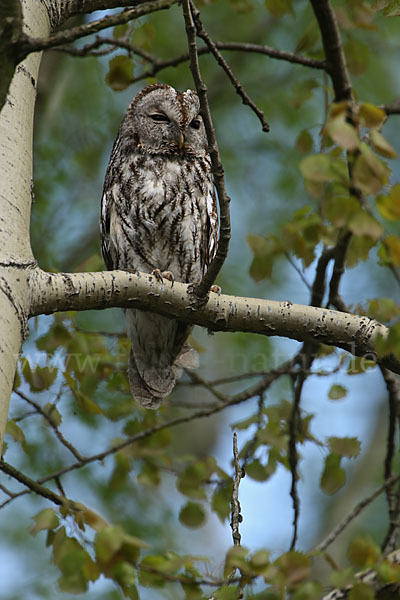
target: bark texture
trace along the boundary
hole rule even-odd
[[[30,245],[29,231],[32,193],[32,145],[33,119],[40,54],[30,55],[16,68],[5,103],[0,114],[0,255],[0,447],[2,442],[8,413],[9,400],[12,388],[16,366],[22,343],[27,334],[28,298],[28,285],[27,268],[35,264]],[[27,1],[22,4],[24,25],[24,33],[40,37],[49,35],[50,30],[47,12],[41,3]]]
[[[211,293],[207,303],[199,308],[189,286],[178,282],[172,286],[168,279],[161,285],[154,276],[142,273],[135,274],[122,271],[50,274],[34,267],[31,271],[29,287],[30,293],[30,316],[70,310],[102,309],[111,307],[138,308],[155,312],[202,326],[214,331],[250,332],[271,336],[284,336],[295,340],[319,342],[340,347],[356,355],[374,357],[374,345],[378,335],[386,338],[388,331],[386,327],[372,319],[324,308],[251,298],[238,297]],[[392,356],[382,357],[382,364],[400,374],[400,363]]]

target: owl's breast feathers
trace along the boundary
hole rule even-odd
[[[218,224],[216,203],[209,156],[165,155],[145,154],[134,150],[116,165],[114,161],[110,161],[103,198],[103,255],[108,268],[133,269],[149,272],[156,268],[172,271],[176,280],[184,282],[199,282],[216,250]]]

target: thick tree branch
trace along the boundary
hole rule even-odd
[[[154,276],[142,273],[135,274],[122,271],[76,273],[47,273],[37,268],[31,270],[29,283],[30,295],[30,316],[55,313],[59,311],[101,309],[116,307],[133,307],[151,311],[202,326],[214,331],[251,332],[269,336],[282,336],[301,341],[319,342],[339,347],[359,356],[368,355],[369,360],[375,355],[374,343],[378,335],[385,337],[389,329],[372,319],[322,308],[258,299],[212,294],[204,306],[198,307],[188,285],[176,282],[172,288],[170,282],[158,283]],[[400,374],[400,363],[392,354],[379,359],[380,364],[395,372]]]

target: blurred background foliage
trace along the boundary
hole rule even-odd
[[[218,282],[224,293],[306,303],[323,239],[316,231],[321,202],[307,190],[300,167],[304,157],[323,150],[321,131],[334,95],[325,72],[251,53],[225,52],[228,63],[250,96],[264,112],[272,131],[263,133],[254,114],[241,101],[211,56],[200,56],[230,195],[233,231],[230,252]],[[208,557],[208,562],[194,563],[202,574],[221,577],[226,550],[232,545],[229,518],[232,466],[232,424],[237,424],[242,458],[254,441],[260,402],[257,397],[221,413],[165,430],[102,461],[71,472],[49,486],[90,507],[110,523],[149,544],[143,555],[170,552]],[[83,456],[103,451],[114,441],[195,408],[206,406],[215,399],[203,386],[192,386],[185,377],[159,415],[144,411],[131,399],[126,379],[127,348],[122,310],[39,317],[30,323],[31,335],[26,343],[12,403],[5,459],[33,478],[45,477],[75,460],[34,405],[39,405]],[[102,270],[98,230],[99,207],[106,164],[125,108],[147,80],[129,84],[147,68],[140,56],[114,60],[125,52],[118,50],[111,55],[76,57],[55,50],[43,57],[35,119],[34,192],[31,234],[34,253],[42,269],[61,271]],[[381,483],[387,419],[384,385],[377,369],[347,374],[348,360],[339,370],[339,353],[326,354],[315,365],[334,374],[308,378],[301,407],[305,435],[299,448],[301,505],[299,549],[307,552],[354,504]],[[51,536],[45,549],[43,528],[54,532],[53,515],[45,514],[44,526],[29,534],[35,516],[50,503],[31,494],[12,501],[1,510],[0,576],[3,600],[76,597],[113,599],[135,597],[129,574],[112,576],[122,587],[103,577],[85,589],[94,569],[78,550],[77,566],[62,562]],[[267,441],[256,449],[240,489],[243,518],[241,543],[252,551],[268,547],[273,559],[289,548],[293,515],[289,493],[286,422],[292,398],[290,382],[284,377],[268,389],[264,413]],[[334,5],[357,101],[377,105],[392,104],[398,96],[400,54],[397,19],[389,17],[395,3],[364,1],[334,0]],[[309,2],[304,0],[222,0],[200,4],[204,25],[214,40],[252,42],[322,60],[321,40]],[[200,376],[208,380],[276,367],[299,349],[299,343],[241,334],[209,334],[196,328],[193,338],[201,353]],[[353,251],[353,266],[343,276],[341,294],[351,310],[376,315],[389,324],[397,314],[398,288],[391,271],[382,264],[376,239],[367,250]],[[186,53],[186,39],[180,6],[134,21],[130,41],[163,60]],[[387,531],[386,500],[381,496],[335,544],[332,554],[342,567],[346,566],[348,540],[357,533],[369,534],[379,545]],[[321,492],[320,483],[328,450],[312,440],[348,435],[361,441],[341,455],[348,481],[343,488],[332,478]],[[142,575],[139,584],[140,598],[194,598],[177,583],[166,584]],[[181,89],[194,88],[187,62],[158,72],[156,80]],[[71,516],[59,516],[68,537],[93,550],[94,531],[88,527],[82,531]],[[398,153],[398,115],[391,116],[381,132]],[[396,219],[383,219],[372,200],[371,210],[389,234],[400,235]],[[382,193],[399,180],[398,160],[384,159],[393,171]],[[219,389],[233,395],[253,381],[250,377]],[[323,580],[328,570],[317,562],[314,573]],[[7,488],[18,492],[22,487],[6,481]],[[301,598],[316,598],[317,587]],[[89,569],[77,578],[83,563]]]

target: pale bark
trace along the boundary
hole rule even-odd
[[[0,114],[0,263],[0,448],[7,420],[9,402],[19,353],[27,331],[28,291],[27,266],[33,264],[34,260],[30,246],[29,228],[30,224],[32,173],[32,147],[33,119],[40,54],[35,53],[28,56],[17,68],[14,74],[7,99]],[[49,20],[44,6],[39,2],[25,2],[23,5],[24,33],[37,37],[47,37],[50,32]]]
[[[104,309],[114,307],[135,307],[177,318],[202,326],[214,331],[249,332],[270,336],[281,336],[300,341],[315,341],[342,348],[356,355],[366,356],[371,359],[375,356],[374,345],[378,335],[386,338],[388,331],[386,327],[372,319],[338,311],[297,304],[215,294],[211,293],[206,304],[197,307],[195,298],[188,285],[176,282],[173,286],[167,279],[162,284],[152,275],[141,273],[134,274],[121,271],[74,273],[47,273],[36,268],[31,270],[29,287],[30,291],[30,316],[70,310]],[[400,373],[400,363],[392,356],[382,357],[381,362],[396,373]]]

